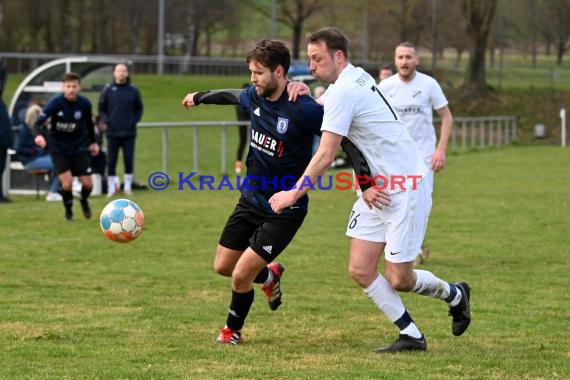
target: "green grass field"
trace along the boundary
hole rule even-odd
[[[13,203],[1,205],[0,230],[4,239],[0,249],[0,378],[11,379],[264,379],[357,379],[450,379],[546,379],[570,377],[568,321],[570,315],[567,274],[570,218],[567,168],[562,163],[570,161],[570,150],[552,147],[514,148],[450,155],[447,169],[437,177],[428,238],[433,255],[423,267],[450,281],[465,279],[472,285],[473,323],[463,337],[452,337],[445,303],[415,295],[404,294],[404,301],[428,340],[428,353],[379,356],[372,349],[392,341],[398,332],[347,276],[347,240],[343,232],[354,194],[349,191],[317,191],[312,194],[310,214],[296,238],[281,258],[288,269],[283,281],[284,303],[277,312],[270,311],[260,290],[244,329],[244,344],[234,348],[214,344],[218,328],[224,323],[229,299],[229,279],[217,276],[211,269],[214,250],[222,227],[239,194],[234,191],[140,190],[132,198],[145,210],[146,224],[140,240],[127,244],[112,243],[102,236],[97,221],[78,218],[72,223],[64,222],[62,205],[37,201],[31,196],[12,196]],[[106,204],[106,198],[98,197],[91,202],[96,213]]]
[[[82,220],[77,201],[75,222],[64,222],[62,205],[12,194],[13,203],[0,205],[0,348],[0,379],[333,379],[570,379],[568,264],[570,214],[568,165],[570,150],[556,147],[510,147],[449,155],[447,169],[437,176],[428,239],[432,254],[424,268],[449,281],[466,280],[472,285],[473,323],[463,337],[452,337],[445,303],[411,294],[403,295],[405,304],[428,340],[428,353],[379,356],[372,350],[395,340],[397,331],[348,277],[345,225],[355,195],[349,191],[313,191],[309,215],[294,241],[279,259],[288,267],[283,280],[284,304],[276,313],[269,310],[259,289],[244,330],[244,344],[235,348],[214,344],[218,329],[224,324],[230,295],[229,280],[213,273],[212,260],[221,229],[238,196],[237,191],[178,191],[175,182],[165,191],[140,190],[132,197],[145,211],[146,223],[141,239],[129,244],[114,243],[103,237],[96,220]],[[187,112],[178,105],[186,92],[208,88],[238,87],[246,78],[136,76],[135,81],[141,89],[146,108],[144,121],[234,120],[233,107],[202,106]],[[161,169],[161,139],[160,130],[141,130],[137,148],[137,181],[144,183],[151,173]],[[181,128],[170,130],[169,176],[192,171],[193,131]],[[200,131],[200,174],[219,176],[220,129],[210,128]],[[108,201],[105,197],[94,197],[91,202],[96,215]],[[229,132],[228,149],[233,153],[237,133]],[[230,168],[234,158],[230,153],[226,161]]]

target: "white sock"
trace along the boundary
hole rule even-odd
[[[440,299],[445,300],[450,296],[450,287],[448,283],[442,280],[437,277],[432,273],[428,271],[422,270],[414,270],[417,278],[416,283],[412,289],[412,292],[422,295]]]
[[[114,194],[115,192],[119,187],[120,186],[118,176],[109,176],[108,179],[108,194]]]
[[[422,335],[418,328],[417,327],[414,322],[412,322],[404,329],[399,332],[402,334],[404,334],[412,337],[418,339],[422,337]]]
[[[124,190],[127,191],[128,191],[132,189],[133,175],[134,174],[125,174],[124,177]]]
[[[363,290],[368,296],[388,318],[392,322],[394,322],[400,318],[404,313],[406,311],[402,301],[399,295],[385,278],[379,274],[377,278],[368,287]]]
[[[399,295],[385,278],[379,274],[375,281],[369,286],[363,290],[368,296],[388,318],[393,324],[407,312]],[[402,330],[400,330],[400,334],[404,334],[419,339],[422,335],[421,333],[413,321]]]

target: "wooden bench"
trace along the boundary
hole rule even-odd
[[[9,149],[8,152],[9,172],[5,174],[9,177],[8,182],[10,186],[8,191],[17,192],[30,192],[29,184],[33,182],[34,184],[33,191],[35,191],[36,197],[38,200],[42,192],[42,183],[44,184],[44,188],[48,189],[51,178],[51,171],[46,169],[36,169],[28,170],[22,162],[12,159],[16,157],[16,153],[13,149]],[[21,180],[18,182],[23,182],[29,185],[24,188],[14,188],[14,184],[12,182],[12,177],[16,172],[18,176],[29,176],[29,180],[33,178],[33,181]]]

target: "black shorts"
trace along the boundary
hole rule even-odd
[[[91,175],[92,171],[89,153],[85,152],[86,153],[67,155],[55,152],[50,152],[54,167],[54,172],[58,175],[71,170],[72,176],[78,176]]]
[[[245,199],[241,197],[233,212],[229,217],[219,241],[220,245],[229,249],[243,251],[250,247],[261,257],[269,263],[273,261],[287,246],[291,241],[302,224],[307,213],[297,214],[276,214],[263,210],[258,209],[253,206]]]

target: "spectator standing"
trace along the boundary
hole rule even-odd
[[[433,78],[416,70],[420,60],[415,45],[409,42],[402,42],[395,48],[395,64],[398,74],[381,81],[378,86],[398,112],[406,128],[418,147],[425,163],[429,169],[427,177],[432,193],[434,185],[434,173],[444,169],[446,158],[446,149],[452,128],[453,118],[446,98],[438,82]],[[437,140],[436,133],[433,123],[433,112],[434,108],[441,119],[439,142]],[[421,263],[429,256],[429,248],[424,244],[416,259],[416,265]]]
[[[98,111],[102,128],[107,133],[108,183],[107,185],[108,191],[107,196],[110,197],[120,191],[120,182],[116,172],[119,150],[122,148],[124,164],[124,184],[123,189],[126,195],[131,195],[134,173],[135,144],[137,133],[137,123],[141,120],[143,113],[143,105],[140,92],[131,82],[127,65],[124,63],[120,63],[115,66],[113,74],[113,82],[105,86],[100,96]]]
[[[52,159],[48,152],[39,147],[34,141],[33,127],[38,117],[42,112],[42,107],[37,104],[31,104],[26,111],[24,123],[18,127],[15,149],[19,159],[25,166],[25,170],[32,170],[43,169],[51,171],[51,181],[49,190],[45,200],[49,202],[62,201],[62,197],[59,192],[60,188],[60,182],[59,178],[55,173]]]
[[[90,219],[92,214],[88,199],[92,190],[91,170],[89,153],[96,156],[99,152],[99,146],[95,140],[95,128],[93,123],[91,101],[78,94],[81,90],[80,82],[81,78],[78,73],[68,72],[63,75],[63,94],[54,97],[45,107],[34,123],[35,143],[43,149],[48,148],[57,174],[61,182],[61,192],[65,213],[65,218],[70,222],[73,218],[73,201],[72,186],[73,176],[77,176],[82,186],[80,194],[80,202],[85,219]],[[43,125],[49,120],[50,128],[46,129]]]

